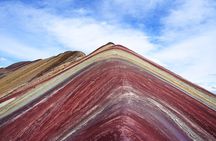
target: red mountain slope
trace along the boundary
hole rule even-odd
[[[53,70],[34,79],[27,85],[23,85],[17,88],[12,91],[3,93],[1,98],[0,113],[0,140],[61,140],[84,141],[126,141],[131,140],[135,141],[152,140],[216,140],[216,96],[200,87],[195,85],[154,63],[119,45],[108,44],[89,55],[71,64],[65,64],[63,63],[61,67],[57,67]]]

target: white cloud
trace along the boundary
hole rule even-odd
[[[161,38],[162,40],[170,42],[174,42],[196,35],[197,33],[201,33],[207,31],[205,30],[210,28],[215,27],[216,19],[216,1],[212,0],[186,0],[179,2],[177,7],[176,8],[171,10],[168,16],[164,17],[161,22],[165,25],[162,31],[163,34]]]
[[[66,46],[77,50],[82,50],[88,53],[92,52],[100,46],[110,41],[115,43],[124,45],[136,51],[144,54],[153,49],[153,45],[148,41],[148,37],[142,32],[141,31],[130,28],[119,27],[118,25],[109,25],[105,23],[101,23],[92,19],[86,19],[76,18],[74,19],[56,19],[50,24],[46,26],[48,32],[52,34],[58,41],[62,43]]]
[[[11,63],[9,59],[4,57],[0,56],[0,68],[2,68],[6,65],[4,64]],[[2,55],[1,53],[0,55]]]
[[[45,49],[43,50],[29,46],[26,45],[18,41],[17,40],[10,37],[6,37],[5,35],[1,35],[0,33],[0,41],[2,45],[0,46],[0,50],[2,54],[3,52],[12,55],[9,57],[13,57],[23,59],[30,60],[42,58],[48,57],[52,55],[49,51]]]
[[[0,62],[8,60],[6,58],[2,57],[0,57]]]
[[[151,15],[156,8],[161,7],[165,5],[167,1],[161,0],[102,0],[100,4],[97,8],[98,11],[100,11],[100,14],[104,17],[112,21],[118,21],[123,19],[127,17],[132,17],[140,20],[145,18],[147,16]]]
[[[214,15],[215,17],[215,8],[214,1],[210,0],[205,1],[201,0],[188,0],[181,3],[180,2],[180,6],[176,9],[173,9],[168,17],[165,18],[165,23],[170,26],[168,27],[179,28],[196,24],[201,24],[207,20],[210,20]]]
[[[38,9],[21,4],[17,4],[16,6],[12,5],[6,5],[5,7],[8,11],[12,13],[16,13],[19,18],[19,23],[29,31],[33,32],[40,32],[45,33],[40,36],[47,35],[54,39],[65,47],[72,50],[79,50],[88,53],[92,52],[100,46],[109,42],[113,42],[117,44],[121,44],[130,48],[135,51],[140,52],[142,55],[153,49],[153,44],[150,43],[147,36],[141,31],[128,27],[124,27],[119,24],[113,24],[111,25],[105,22],[101,22],[89,17],[64,17],[52,14],[46,11],[46,9]]]
[[[174,69],[178,70],[183,72],[188,72],[186,76],[189,78],[197,77],[198,73],[200,75],[204,75],[208,74],[204,72],[212,73],[216,72],[216,66],[212,64],[214,64],[215,52],[216,52],[215,43],[216,29],[191,38],[190,39],[184,40],[179,43],[173,44],[163,50],[159,51],[155,55],[155,57],[164,62]],[[193,74],[193,72],[197,72],[196,75],[191,75],[189,74]]]

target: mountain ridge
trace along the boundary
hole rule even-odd
[[[24,69],[18,73],[16,72],[13,77],[6,76],[5,78],[0,79],[0,84],[5,84],[5,87],[0,87],[1,94],[0,97],[0,133],[1,131],[0,140],[14,140],[18,139],[27,140],[71,140],[75,141],[86,140],[108,140],[121,141],[132,140],[138,141],[145,140],[214,140],[216,137],[216,96],[210,92],[190,82],[157,64],[120,45],[116,45],[112,43],[108,43],[93,52],[74,61],[69,61],[56,66],[56,61],[51,61],[45,62],[40,66],[47,66],[38,72],[23,74]],[[18,84],[14,83],[26,77],[15,78],[18,80],[13,80],[14,77],[19,75],[19,73],[25,76],[31,75],[26,81]],[[55,67],[43,73],[42,72],[54,64]],[[12,84],[3,83],[3,79],[7,82],[13,79]],[[62,58],[57,55],[58,57],[57,62]],[[30,69],[35,67],[33,64]]]

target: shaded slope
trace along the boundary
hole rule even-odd
[[[26,61],[15,63],[11,65],[9,65],[8,67],[4,68],[8,70],[14,71],[29,64],[40,60],[36,60],[34,61]]]
[[[133,140],[137,141],[146,140],[215,140],[216,136],[216,130],[215,95],[191,83],[161,67],[147,60],[127,49],[121,46],[117,46],[112,44],[108,44],[80,60],[75,63],[69,64],[62,69],[60,66],[37,79],[32,80],[29,85],[24,86],[9,94],[8,98],[1,98],[2,105],[0,107],[0,140],[15,140],[19,139],[26,140],[71,140],[75,141],[90,140],[106,141],[111,140],[120,141]]]
[[[36,61],[26,61],[15,63],[5,68],[0,68],[0,79],[4,77],[9,74],[9,73],[14,71],[31,63],[38,61],[39,60],[34,60]]]
[[[57,56],[42,60],[39,60],[29,64],[14,71],[9,75],[1,79],[0,80],[0,94],[4,93],[12,88],[15,88],[30,81],[35,78],[38,77],[61,64],[65,63],[65,61],[69,58],[74,58],[74,61],[83,57],[84,56],[86,56],[81,52],[65,52],[65,53],[58,55]],[[11,68],[10,65],[9,68]]]

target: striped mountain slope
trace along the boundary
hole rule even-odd
[[[16,70],[4,77],[0,79],[0,140],[56,140],[89,141],[126,141],[130,140],[134,141],[153,140],[216,140],[216,96],[204,89],[190,82],[162,67],[126,48],[120,45],[116,45],[112,43],[108,43],[87,56],[81,53],[74,56],[67,52],[54,57],[28,64]]]
[[[3,96],[6,91],[7,93],[7,91],[17,87],[23,84],[27,83],[33,79],[38,77],[47,72],[62,64],[66,62],[72,62],[72,63],[77,60],[81,57],[85,56],[85,54],[81,52],[71,52],[69,51],[50,58],[33,61],[34,62],[29,63],[29,65],[23,65],[25,66],[18,68],[20,69],[16,69],[10,73],[11,74],[7,76],[0,79],[0,96]],[[11,66],[19,66],[20,63],[16,63],[16,64],[10,66],[4,69],[9,70],[11,70],[7,68],[15,68]]]

